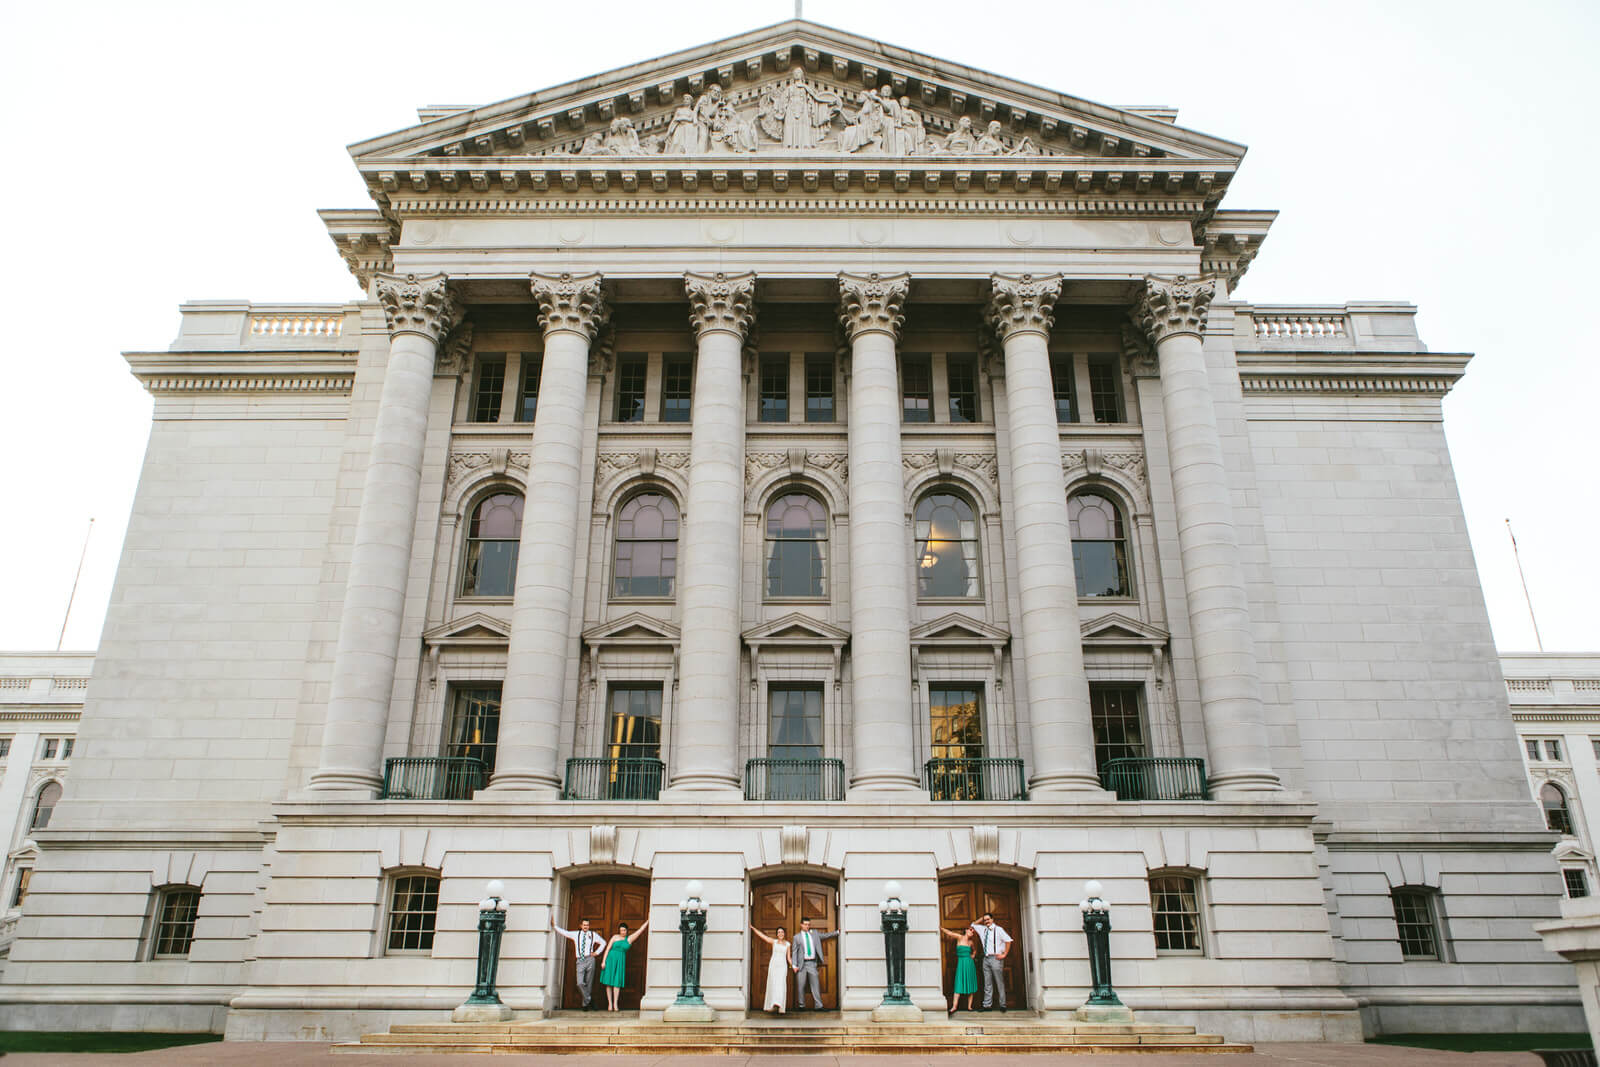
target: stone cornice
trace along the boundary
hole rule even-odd
[[[1463,375],[1470,356],[1462,354],[1428,353],[1400,356],[1389,352],[1367,353],[1261,353],[1240,351],[1236,353],[1242,391],[1246,396],[1289,395],[1362,396],[1387,395],[1444,396]]]
[[[124,353],[134,375],[151,394],[295,394],[350,395],[356,368],[353,357],[331,357],[324,352],[296,360],[288,353],[160,353]]]
[[[729,275],[719,272],[712,275],[685,273],[685,287],[690,306],[690,323],[698,336],[714,331],[730,332],[742,338],[747,335],[755,320],[756,308],[754,299],[756,275],[750,272]]]
[[[538,321],[546,336],[555,332],[566,331],[581,334],[590,342],[609,319],[610,310],[605,298],[603,277],[597,273],[534,274],[530,276],[530,289],[539,308]]]

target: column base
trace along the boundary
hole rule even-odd
[[[1210,777],[1207,784],[1213,799],[1235,799],[1239,800],[1264,799],[1281,795],[1284,791],[1280,779],[1270,770],[1246,769]]]
[[[723,775],[703,774],[676,776],[659,794],[659,799],[695,802],[701,801],[720,802],[744,799],[743,783],[738,779]]]
[[[560,799],[561,789],[559,781],[550,776],[526,772],[505,772],[494,774],[486,788],[478,793],[507,794],[525,794],[528,800],[551,800]]]
[[[1038,775],[1030,779],[1028,785],[1030,799],[1115,800],[1115,795],[1103,787],[1098,777],[1085,773],[1065,773],[1061,774]]]
[[[910,775],[879,774],[859,777],[850,782],[847,797],[855,800],[858,793],[904,793],[913,792],[925,795],[927,791],[917,777]]]
[[[307,787],[307,791],[319,793],[327,792],[354,794],[347,799],[374,799],[382,789],[382,778],[369,769],[355,768],[322,768],[313,773]]]

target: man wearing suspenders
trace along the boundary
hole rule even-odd
[[[552,922],[552,926],[555,932],[573,942],[575,947],[575,961],[576,981],[582,999],[583,1011],[594,1010],[592,999],[597,958],[605,947],[605,941],[601,936],[591,930],[589,920],[583,919],[576,931],[567,930]]]

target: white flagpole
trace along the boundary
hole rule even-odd
[[[1540,634],[1522,566],[1516,540],[1512,528],[1510,519],[1508,517],[1505,521],[1510,539],[1526,602],[1536,639],[1538,651],[1544,651]]]
[[[83,545],[65,613],[56,651],[60,651],[64,641],[64,637],[80,578],[93,526],[95,520],[92,516],[88,522],[85,539]]]

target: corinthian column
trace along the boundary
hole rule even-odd
[[[312,790],[375,791],[381,782],[381,767],[416,519],[428,406],[438,345],[453,323],[457,314],[445,274],[427,276],[378,274],[375,289],[387,319],[391,337],[351,555],[319,765],[309,783]]]
[[[901,404],[895,347],[910,279],[907,274],[873,275],[840,274],[841,321],[851,344],[851,380],[848,412],[853,750],[852,790],[918,789],[919,779],[914,766],[910,663],[909,614],[910,563],[908,559],[901,444]]]
[[[489,789],[528,791],[553,795],[559,790],[558,745],[563,708],[577,541],[584,405],[590,344],[608,315],[599,273],[546,275],[532,274],[531,285],[545,339],[539,397],[534,425],[498,736],[496,766]]]
[[[1201,337],[1215,286],[1210,280],[1151,276],[1132,315],[1157,352],[1175,502],[1180,552],[1210,766],[1211,788],[1218,794],[1272,791],[1282,788],[1270,764],[1251,625],[1232,516],[1221,444]]]
[[[1063,278],[1058,274],[1036,276],[993,275],[987,318],[1003,345],[1016,550],[1023,645],[1022,667],[1026,678],[1032,733],[1031,792],[1098,791],[1090,702],[1084,666],[1060,441],[1048,349],[1048,337]]]
[[[743,797],[738,763],[740,604],[740,574],[744,488],[744,414],[741,354],[744,337],[754,318],[755,274],[684,275],[697,342],[687,506],[681,544],[678,595],[681,607],[679,682],[674,725],[676,767],[669,768],[672,789]]]

